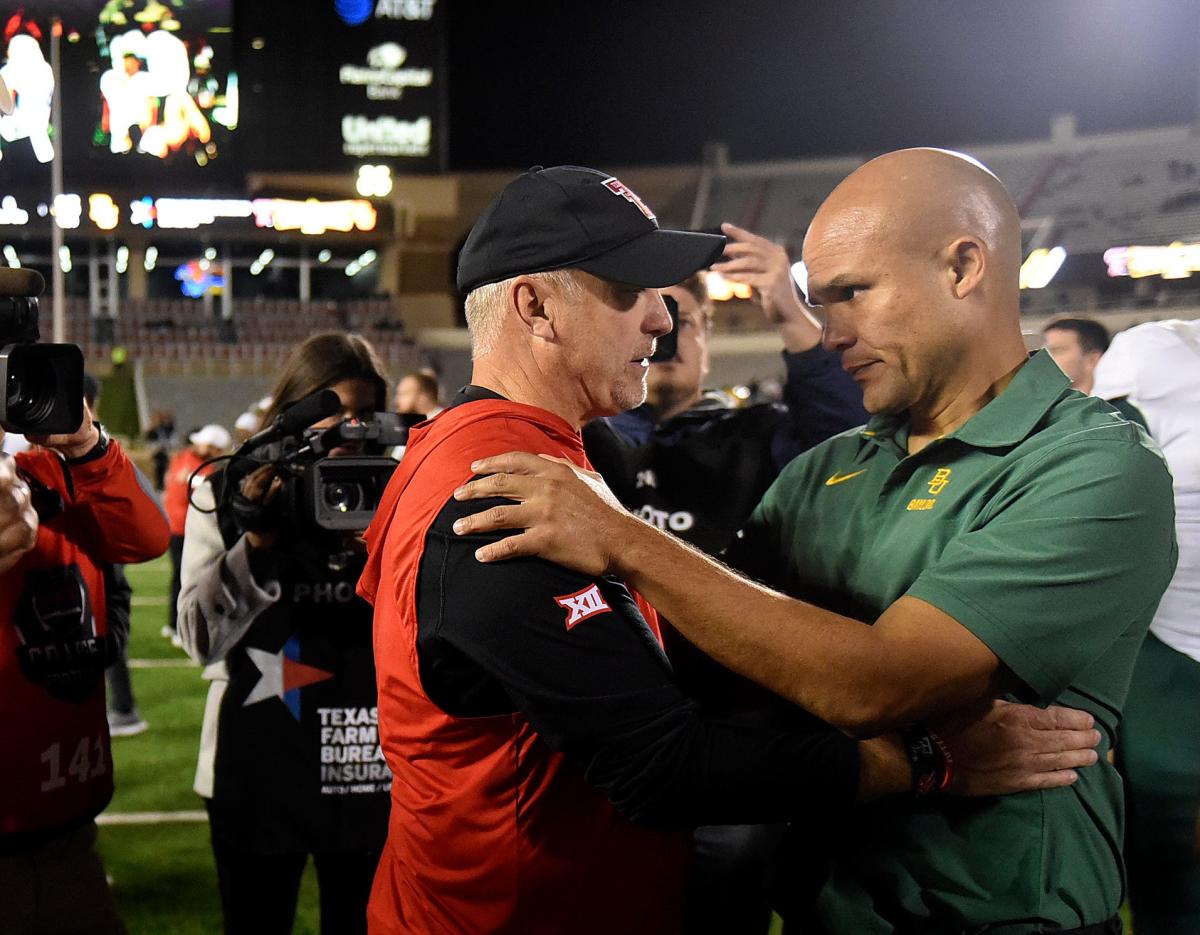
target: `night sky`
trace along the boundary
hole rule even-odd
[[[494,0],[449,0],[451,169],[520,168],[536,162],[616,165],[697,162],[706,139],[728,142],[734,161],[880,152],[904,146],[970,144],[1045,138],[1052,114],[1074,112],[1081,134],[1186,123],[1195,119],[1200,81],[1200,2],[1193,0],[737,0],[727,3],[656,0],[601,2]]]

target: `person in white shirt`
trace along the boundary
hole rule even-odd
[[[1116,335],[1096,370],[1092,394],[1107,399],[1125,398],[1143,414],[1151,436],[1160,447],[1173,477],[1179,558],[1175,575],[1160,603],[1134,672],[1117,748],[1119,763],[1126,780],[1129,807],[1125,849],[1134,922],[1138,935],[1200,932],[1200,321],[1176,320],[1143,324]]]

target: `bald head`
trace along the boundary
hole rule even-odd
[[[1003,375],[1025,358],[1019,323],[1020,220],[1015,206],[1000,181],[975,159],[939,149],[911,149],[890,153],[864,164],[839,184],[817,211],[803,245],[811,301],[826,310],[825,346],[843,353],[843,365],[861,381],[868,410],[875,412],[936,406],[949,387]]]
[[[921,148],[891,152],[867,162],[837,186],[818,211],[809,233],[843,235],[852,231],[888,242],[893,247],[920,254],[941,249],[957,237],[977,238],[992,257],[995,292],[1005,292],[1009,300],[1017,293],[1021,253],[1020,219],[1016,208],[1000,180],[983,165],[969,156],[941,149]]]

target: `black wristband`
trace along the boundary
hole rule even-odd
[[[92,421],[98,432],[98,440],[91,449],[79,457],[65,459],[67,464],[73,466],[85,464],[103,457],[107,452],[109,444],[109,436],[103,425],[98,421]]]
[[[953,760],[945,743],[936,733],[920,724],[903,731],[904,745],[912,767],[913,781],[912,791],[915,796],[922,797],[945,791],[948,787],[953,777]]]

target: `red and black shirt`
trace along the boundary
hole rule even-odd
[[[850,805],[858,788],[855,742],[833,732],[790,731],[710,720],[677,686],[659,640],[655,613],[619,581],[581,575],[535,558],[483,565],[473,558],[477,547],[500,536],[460,537],[451,530],[454,520],[500,501],[455,502],[452,490],[470,479],[473,460],[515,449],[564,457],[586,467],[580,436],[559,417],[471,386],[438,418],[417,427],[367,537],[370,555],[359,592],[376,606],[375,638],[381,744],[394,778],[389,838],[368,911],[374,932],[665,932],[678,928],[687,840],[676,832],[700,824],[783,820]]]

